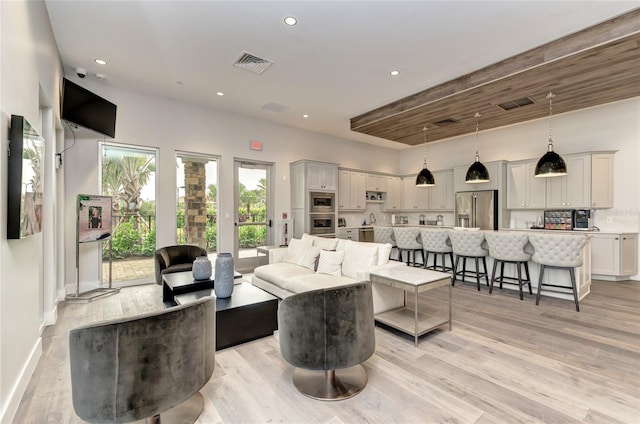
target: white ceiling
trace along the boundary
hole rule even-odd
[[[258,1],[79,1],[45,0],[66,74],[73,74],[76,67],[86,68],[92,80],[98,72],[106,75],[105,84],[196,104],[357,141],[399,149],[409,146],[350,131],[349,118],[473,71],[610,18],[640,6],[640,1]],[[234,63],[244,51],[275,63],[260,75],[234,67]],[[275,112],[261,108],[269,102],[289,106],[285,112]],[[296,16],[299,24],[290,28],[282,22],[285,16]],[[95,58],[108,60],[107,66],[96,65]],[[389,72],[396,69],[402,73],[392,78]]]

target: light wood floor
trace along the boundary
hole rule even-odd
[[[543,297],[538,308],[532,295],[520,302],[515,291],[505,290],[489,294],[485,285],[479,294],[474,285],[457,283],[454,289],[453,331],[438,330],[422,337],[417,350],[412,340],[376,327],[376,353],[364,364],[370,380],[364,391],[352,399],[336,402],[322,402],[307,398],[296,391],[291,382],[292,368],[281,359],[276,337],[272,336],[216,353],[216,367],[212,380],[204,387],[205,407],[199,423],[369,423],[574,423],[640,423],[640,282],[594,282],[591,293],[581,303],[581,313],[575,312],[573,302]],[[123,289],[120,294],[86,304],[60,303],[57,324],[46,329],[43,336],[43,355],[16,414],[15,423],[80,423],[71,406],[67,337],[69,329],[86,322],[162,309],[160,286],[149,285]],[[444,304],[445,294],[435,293],[436,298],[421,298],[421,308],[439,308]]]

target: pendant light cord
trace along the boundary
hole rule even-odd
[[[553,149],[552,148],[553,141],[552,140],[552,127],[551,123],[552,111],[552,100],[555,96],[552,92],[548,92],[550,93],[546,96],[549,100],[549,120],[548,118],[549,126],[549,150]]]
[[[475,160],[478,161],[479,159],[479,118],[481,117],[480,113],[476,112],[477,113],[473,116],[476,118],[476,145]]]
[[[426,154],[427,136],[427,128],[426,124],[423,128],[424,137],[424,141],[423,156],[424,154],[423,168],[426,169],[427,167]]]

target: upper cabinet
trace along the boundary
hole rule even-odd
[[[333,164],[318,162],[306,162],[307,167],[307,171],[306,175],[307,179],[307,188],[311,190],[324,190],[333,191],[337,190],[338,169],[337,165]]]
[[[365,188],[366,178],[363,172],[339,170],[338,207],[341,210],[362,210],[366,209],[366,192]]]
[[[387,192],[387,177],[382,175],[366,174],[366,191],[381,192]]]
[[[526,160],[522,161],[510,162],[507,166],[507,208],[512,209],[544,209],[546,206],[546,182],[544,178],[535,178],[534,173],[537,162],[536,160]]]
[[[403,209],[406,211],[418,211],[427,210],[429,207],[429,193],[427,187],[416,187],[416,177],[413,176],[403,178]]]
[[[489,173],[490,181],[486,183],[480,183],[478,184],[465,182],[466,173],[471,163],[467,165],[454,168],[454,192],[488,190],[504,190],[504,181],[506,169],[506,161],[495,161],[493,162],[483,162]]]
[[[567,176],[547,178],[546,193],[546,207],[571,209],[582,208],[613,208],[613,152],[602,152],[600,153],[585,153],[568,155],[564,157],[567,167]]]
[[[443,171],[437,171],[433,172],[435,181],[435,185],[431,187],[426,188],[429,194],[429,200],[428,204],[429,210],[453,210],[455,205],[455,195],[453,186],[454,182],[454,170],[445,170]]]
[[[387,193],[385,209],[391,212],[397,212],[402,210],[403,200],[403,180],[399,177],[395,177],[387,176]]]

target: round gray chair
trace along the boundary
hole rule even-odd
[[[557,235],[529,234],[529,241],[532,245],[534,249],[532,260],[540,265],[539,279],[536,297],[536,305],[539,304],[542,286],[566,289],[571,289],[574,297],[576,311],[580,312],[574,268],[583,265],[583,259],[581,256],[581,252],[587,241],[587,236],[583,235]],[[555,268],[569,271],[570,276],[571,286],[559,284],[543,283],[544,272],[546,268]]]
[[[422,260],[424,263],[422,242],[420,240],[420,229],[416,227],[393,227],[393,232],[396,244],[399,251],[399,257],[400,261],[403,261],[403,252],[407,252],[407,265],[413,266],[417,266],[415,255],[419,252]]]
[[[215,364],[215,297],[206,297],[192,303],[156,312],[131,317],[98,322],[73,329],[69,334],[70,363],[73,407],[77,415],[83,420],[90,423],[123,423],[151,418],[154,423],[166,422],[193,423],[203,410],[204,400],[199,392],[212,376]]]
[[[467,277],[472,277],[476,279],[478,292],[480,289],[480,279],[484,276],[488,287],[489,283],[486,262],[487,250],[483,245],[485,239],[483,231],[462,231],[452,230],[448,232],[451,243],[453,252],[456,256],[453,273],[452,286],[454,285],[457,277],[460,276],[462,281]],[[475,262],[475,269],[467,271],[466,266],[467,259],[473,259]],[[462,271],[458,271],[458,266],[461,257],[463,261]],[[484,270],[480,271],[479,262],[481,258]]]
[[[442,263],[440,267],[441,272],[453,271],[453,265],[454,261],[452,248],[448,241],[448,231],[446,230],[421,228],[420,232],[424,254],[424,267],[428,269],[438,270],[438,255],[440,255]],[[434,256],[433,265],[428,265],[430,253]],[[450,266],[446,266],[446,259],[447,255],[450,259]]]
[[[489,249],[489,253],[493,260],[493,266],[489,293],[491,294],[496,281],[500,283],[500,290],[503,286],[503,283],[510,284],[518,284],[520,300],[523,300],[523,285],[528,285],[529,293],[532,294],[531,282],[528,265],[531,255],[524,250],[529,240],[527,233],[511,232],[513,233],[501,232],[485,232],[485,238]],[[518,277],[506,276],[504,272],[505,263],[515,264]],[[496,272],[498,263],[500,266],[500,274],[496,279]],[[522,268],[524,268],[525,278],[522,278]]]
[[[293,374],[293,382],[298,391],[311,398],[323,400],[340,400],[354,396],[366,386],[367,376],[365,369],[360,364],[372,356],[375,350],[375,334],[371,283],[367,281],[337,287],[308,291],[289,296],[282,300],[278,309],[278,329],[281,354],[286,361],[295,367]]]

